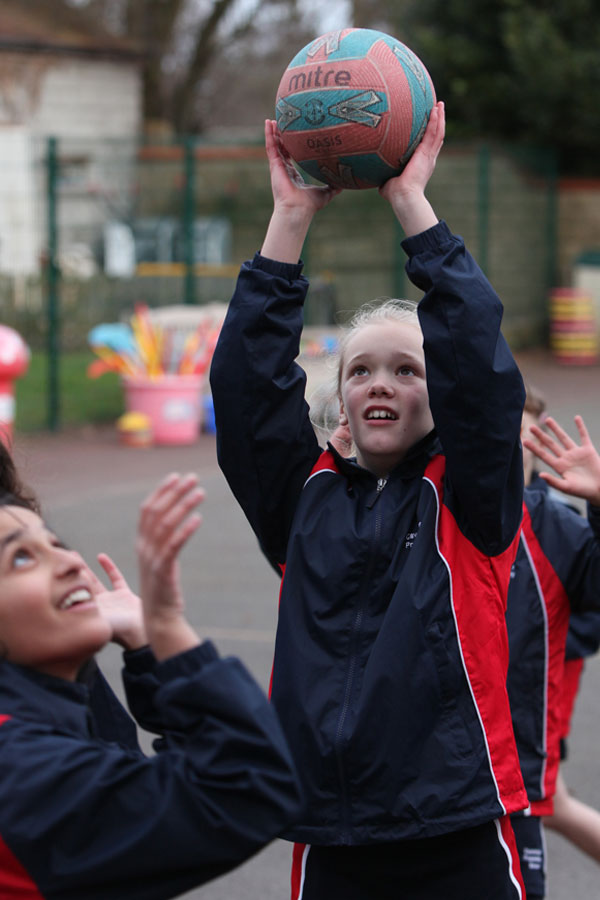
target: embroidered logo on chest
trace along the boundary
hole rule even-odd
[[[405,539],[405,549],[410,549],[413,545],[418,533],[420,527],[422,523],[419,521],[416,526],[414,530],[408,532]]]

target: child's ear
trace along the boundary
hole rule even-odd
[[[348,420],[343,404],[342,400],[340,398],[339,403],[339,426],[348,426]]]

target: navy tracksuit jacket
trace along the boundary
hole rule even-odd
[[[290,839],[313,844],[358,844],[426,837],[484,823],[527,805],[512,728],[505,682],[508,659],[504,604],[522,511],[523,470],[519,439],[524,394],[521,376],[500,332],[502,305],[460,239],[443,223],[404,241],[409,278],[426,294],[418,306],[424,341],[430,403],[436,430],[413,447],[379,491],[376,476],[332,451],[321,456],[304,397],[305,375],[297,363],[307,282],[300,267],[257,257],[243,266],[213,360],[211,375],[220,465],[270,561],[284,566],[271,695],[304,782],[309,811],[301,824],[285,833]]]
[[[105,690],[95,697],[94,715],[90,710],[90,691],[85,684],[68,682],[0,661],[0,897],[28,900],[166,900],[222,874],[252,855],[298,816],[302,804],[290,754],[273,711],[259,687],[236,659],[220,659],[209,642],[157,665],[149,650],[126,654],[125,684],[133,712],[144,727],[160,734],[156,756],[148,757],[139,752],[122,712],[113,725],[105,703],[113,704]]]
[[[551,815],[559,763],[564,711],[561,704],[567,631],[572,621],[570,645],[575,645],[577,633],[581,633],[587,644],[580,642],[579,651],[583,651],[592,639],[589,624],[583,629],[586,619],[596,619],[595,632],[600,608],[600,509],[589,508],[588,522],[558,498],[553,498],[542,481],[525,490],[522,533],[509,587],[507,613],[510,654],[508,689],[520,762],[533,814]]]

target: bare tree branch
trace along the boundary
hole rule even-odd
[[[164,93],[162,69],[162,60],[172,41],[175,24],[185,4],[185,0],[129,0],[127,7],[127,30],[129,35],[138,41],[144,52],[143,75],[143,104],[145,121],[164,119],[165,97]]]
[[[193,129],[194,121],[194,102],[198,82],[207,70],[213,60],[215,52],[218,46],[216,39],[218,27],[224,16],[236,0],[216,0],[211,13],[201,25],[198,41],[184,81],[176,88],[173,98],[173,120],[178,131],[185,132]],[[252,27],[257,10],[262,7],[267,0],[260,0],[241,25],[237,27],[236,32],[237,37],[249,31]]]
[[[220,67],[229,71],[235,67],[238,56],[227,52],[235,45],[240,52],[253,33],[257,15],[266,8],[285,7],[288,15],[272,17],[275,27],[283,34],[300,21],[298,0],[255,0],[251,6],[246,5],[243,17],[224,33],[223,25],[226,14],[233,10],[236,0],[205,0],[204,5],[195,0],[87,0],[84,7],[108,28],[132,41],[142,53],[143,113],[146,124],[157,121],[169,124],[175,132],[196,132],[203,126],[199,101],[201,84],[219,84],[224,92],[228,90],[226,80],[214,77]],[[198,9],[208,8],[208,12],[193,31],[182,18],[187,15],[193,21]],[[80,17],[80,12],[73,9],[74,0],[60,0],[60,6]],[[255,49],[249,44],[245,58],[256,58]],[[175,61],[175,68],[170,70],[164,66],[166,57]],[[216,108],[216,102],[209,105],[212,111]]]

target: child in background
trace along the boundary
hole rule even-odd
[[[550,416],[545,421],[551,434],[539,428],[546,401],[536,392],[528,389],[523,425],[525,472],[525,536],[530,522],[531,532],[528,563],[524,561],[522,541],[509,593],[508,612],[511,663],[509,669],[509,693],[516,712],[515,730],[534,817],[528,822],[513,822],[518,843],[528,850],[529,859],[544,858],[539,818],[600,862],[600,813],[570,796],[558,771],[585,656],[597,651],[600,638],[600,458],[579,415],[575,419],[581,442],[576,444]],[[543,696],[542,680],[533,718],[531,678],[538,645],[531,630],[516,643],[517,630],[510,622],[510,616],[523,620],[520,608],[526,601],[527,582],[521,566],[537,576],[535,586],[530,582],[529,598],[548,621],[539,623],[538,634],[547,633],[541,660],[547,668],[547,696]],[[523,860],[524,849],[520,855],[529,897],[544,896],[543,865],[531,872]],[[549,495],[548,488],[588,501],[587,522],[562,500]],[[519,702],[518,672],[527,677],[527,696]],[[534,455],[557,472],[534,473]],[[524,734],[518,722],[522,714],[530,723],[528,733]],[[568,625],[565,651],[565,617]],[[536,844],[532,831],[540,835]],[[523,828],[530,837],[520,834]]]
[[[424,194],[445,135],[443,103],[435,105],[424,138],[402,174],[379,189],[404,228],[409,277],[425,294],[417,310],[393,301],[360,316],[341,348],[339,378],[340,422],[351,431],[357,459],[319,448],[304,399],[305,376],[297,363],[307,282],[301,275],[300,252],[314,214],[336,195],[335,189],[304,184],[278,140],[275,123],[266,122],[266,142],[275,207],[260,254],[243,266],[214,357],[211,374],[220,464],[270,561],[284,569],[271,693],[302,775],[309,808],[303,821],[284,835],[295,842],[291,895],[304,900],[387,900],[445,898],[501,900],[523,896],[508,813],[526,806],[505,685],[508,656],[504,605],[522,512],[523,471],[519,435],[524,394],[521,376],[500,332],[502,304],[462,243],[436,216]]]
[[[236,659],[221,660],[210,642],[202,643],[185,617],[177,569],[177,555],[200,523],[194,511],[203,495],[194,476],[167,478],[142,506],[137,542],[143,615],[141,620],[135,599],[108,565],[119,598],[97,588],[97,582],[79,554],[66,548],[48,528],[23,494],[0,495],[0,749],[0,896],[103,899],[125,896],[133,900],[166,900],[225,872],[249,857],[297,817],[300,807],[298,785],[289,753],[274,713],[260,689]],[[148,758],[126,741],[95,732],[87,687],[78,681],[82,666],[112,638],[126,646],[124,678],[130,704],[143,725],[161,734],[156,756]]]
[[[566,650],[565,669],[561,699],[562,724],[560,747],[560,763],[567,759],[567,740],[569,736],[572,716],[586,657],[597,652],[600,646],[600,617],[597,612],[570,616]],[[600,812],[577,798],[572,796],[559,769],[556,781],[552,814],[543,817],[543,824],[561,835],[600,864]]]
[[[545,422],[558,440],[546,436],[538,427],[546,403],[535,390],[528,388],[523,416],[524,467],[525,485],[522,532],[509,587],[507,613],[510,659],[507,683],[519,756],[530,803],[527,814],[515,813],[512,818],[528,900],[539,900],[545,896],[545,849],[541,817],[552,814],[559,762],[559,749],[563,723],[562,697],[565,686],[565,649],[569,621],[587,610],[600,610],[600,507],[600,485],[600,457],[595,453],[581,417],[575,418],[583,444],[578,448],[551,417]],[[589,523],[565,503],[549,494],[546,482],[553,482],[548,474],[534,475],[534,453],[548,461],[551,446],[553,460],[561,466],[564,474],[560,489],[576,496],[585,496],[591,502]],[[531,435],[543,435],[545,445],[531,441]],[[577,469],[580,483],[573,478]]]
[[[570,612],[567,636],[563,679],[560,691],[560,762],[566,760],[568,753],[568,738],[570,733],[572,717],[586,658],[597,653],[600,646],[600,610],[593,609],[582,612]],[[543,824],[559,833],[596,861],[600,862],[600,812],[572,796],[569,791],[559,769],[556,780],[552,813],[543,817]],[[544,397],[529,385],[527,389],[526,410],[531,414],[530,425],[542,426],[546,405]],[[532,467],[530,487],[548,491],[549,485]],[[568,504],[563,485],[561,494],[556,496]]]

